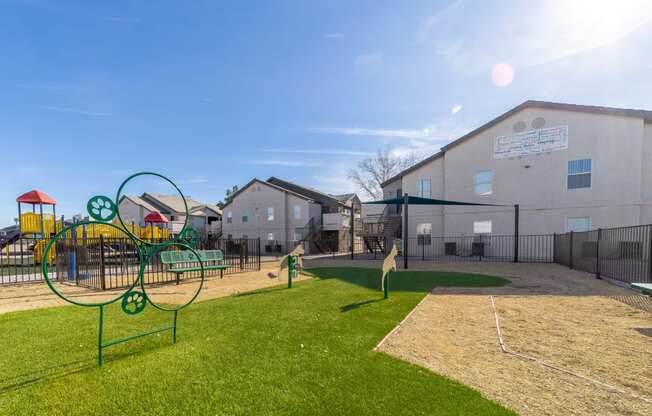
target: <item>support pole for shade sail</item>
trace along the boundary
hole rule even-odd
[[[515,204],[514,207],[514,221],[515,219],[514,228],[514,258],[513,262],[518,264],[519,244],[519,204]]]
[[[403,218],[403,238],[402,247],[404,262],[404,269],[408,269],[408,235],[409,237],[408,230],[408,195],[406,192],[404,195]]]

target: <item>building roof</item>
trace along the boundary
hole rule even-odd
[[[345,203],[356,195],[355,193],[349,193],[345,194],[335,195],[330,195],[341,202]]]
[[[56,201],[45,193],[41,191],[37,190],[32,190],[16,198],[16,201],[20,203],[42,204],[45,205],[56,205]]]
[[[314,200],[315,201],[320,203],[345,205],[346,200],[341,200],[335,195],[327,194],[312,188],[302,186],[292,182],[275,177],[270,177],[267,182],[286,189],[303,195]]]
[[[264,181],[257,178],[254,178],[245,185],[237,190],[237,191],[230,195],[229,200],[224,206],[223,208],[226,208],[226,206],[230,205],[234,198],[255,183],[259,183],[265,185],[282,192],[288,193],[295,196],[313,203],[313,200],[307,196],[293,191],[269,182]]]
[[[380,185],[385,186],[401,178],[405,175],[444,155],[445,152],[497,124],[515,114],[527,108],[537,108],[589,113],[607,115],[641,118],[647,123],[652,123],[652,111],[636,109],[596,106],[549,102],[544,101],[528,100],[484,124],[470,132],[442,147],[440,151],[408,168],[387,180]]]
[[[155,211],[159,210],[148,202],[144,200],[140,197],[133,195],[125,195],[121,197],[120,202],[125,199],[129,200],[135,204],[141,206],[149,211]]]
[[[169,195],[144,193],[140,199],[146,200],[155,205],[160,205],[173,213],[181,215],[185,215],[185,207],[182,198],[177,195]],[[202,203],[189,197],[185,197],[186,202],[189,214],[195,211],[203,208],[207,208],[220,215],[222,214],[220,208],[215,205]]]
[[[162,210],[167,213],[177,215],[185,215],[185,210],[183,202],[180,196],[174,195],[164,195],[144,193],[141,197],[130,195],[124,195],[121,199],[129,199],[135,204],[141,206],[151,212]],[[191,216],[194,211],[206,208],[216,213],[217,216],[221,216],[222,212],[220,208],[215,205],[202,203],[186,196],[186,202],[188,206],[188,212]]]

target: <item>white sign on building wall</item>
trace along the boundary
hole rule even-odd
[[[532,154],[568,149],[568,126],[559,126],[557,127],[545,128],[518,133],[511,135],[500,136],[495,138],[494,155],[494,159],[501,159],[522,156]]]

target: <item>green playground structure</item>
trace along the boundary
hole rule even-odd
[[[97,307],[99,311],[98,340],[98,362],[101,367],[104,362],[103,352],[106,348],[146,336],[168,331],[172,331],[172,342],[176,344],[178,311],[190,305],[197,297],[204,286],[204,270],[223,270],[229,266],[223,265],[224,256],[220,250],[196,250],[200,235],[188,224],[189,212],[187,202],[180,189],[169,179],[157,173],[149,172],[141,172],[130,176],[120,185],[114,200],[106,196],[95,196],[87,202],[88,215],[94,220],[76,223],[59,231],[48,244],[42,260],[42,273],[49,288],[60,298],[75,305],[86,307]],[[133,246],[140,265],[137,277],[127,289],[112,299],[102,302],[83,302],[75,298],[65,296],[57,287],[58,283],[66,284],[59,275],[49,276],[47,257],[56,250],[57,243],[70,240],[76,255],[75,236],[77,227],[85,227],[89,225],[98,225],[112,229],[117,233],[124,234]],[[186,218],[183,228],[176,239],[160,243],[154,243],[145,239],[125,224],[115,202],[120,200],[124,187],[129,181],[142,176],[152,176],[171,184],[181,197],[185,206]],[[156,258],[160,258],[161,263],[169,266],[168,272],[176,274],[177,285],[185,272],[199,272],[199,285],[190,299],[181,305],[172,306],[157,303],[148,295],[145,278],[146,266]],[[105,307],[119,301],[123,312],[128,315],[136,315],[142,312],[148,304],[161,311],[173,313],[171,324],[118,339],[104,340]],[[117,218],[118,222],[110,223],[113,218]],[[103,247],[100,251],[103,256]]]

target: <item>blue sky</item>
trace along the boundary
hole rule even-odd
[[[611,106],[652,109],[652,55],[650,49],[652,6],[646,1],[425,1],[256,1],[191,1],[187,2],[0,0],[0,164],[0,226],[10,224],[16,215],[15,196],[35,188],[46,192],[59,201],[58,211],[68,216],[81,212],[88,198],[95,194],[114,195],[121,180],[135,171],[152,170],[174,177],[189,196],[213,203],[223,198],[226,187],[273,175],[335,193],[354,189],[345,176],[348,168],[378,148],[389,148],[398,155],[414,150],[424,155],[525,100],[532,99]]]

